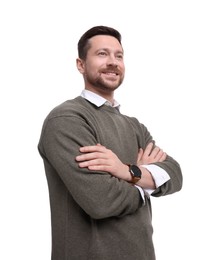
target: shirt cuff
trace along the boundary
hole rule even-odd
[[[138,185],[134,185],[139,191],[141,196],[143,200],[143,204],[145,204],[144,190],[140,187]]]
[[[147,169],[151,174],[154,180],[156,188],[160,187],[162,185],[170,179],[170,177],[168,173],[165,170],[158,166],[153,164],[149,164],[151,165],[140,165],[143,167]],[[150,196],[154,189],[145,189],[145,192],[149,194]]]

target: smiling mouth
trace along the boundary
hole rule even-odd
[[[120,74],[114,71],[105,71],[107,72],[103,72],[103,74],[113,76],[117,76]]]
[[[117,73],[107,72],[105,73],[103,73],[103,74],[106,79],[112,80],[116,81],[114,80],[118,79],[118,74]]]

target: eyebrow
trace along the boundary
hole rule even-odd
[[[95,52],[101,51],[101,50],[109,52],[111,50],[107,48],[100,48]],[[114,52],[119,53],[124,54],[123,50],[118,50]]]

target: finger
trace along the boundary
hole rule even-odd
[[[157,158],[156,157],[160,151],[160,148],[156,146],[157,147],[153,147],[155,148],[153,149],[150,156],[153,158]]]
[[[163,153],[164,153],[162,149],[160,149],[157,153],[156,155],[155,153],[154,159],[156,160],[160,160],[161,156],[162,158]]]
[[[80,151],[85,153],[86,152],[96,152],[96,151],[100,152],[104,151],[105,147],[99,144],[97,145],[88,146],[80,147],[79,151],[80,149]]]
[[[144,154],[148,156],[149,155],[150,155],[153,147],[153,143],[151,141],[146,147],[145,152],[144,150]]]
[[[143,150],[144,149],[140,148],[138,154],[137,162],[139,162],[141,159],[143,155]]]
[[[88,167],[88,168],[92,166],[102,166],[106,165],[107,167],[107,162],[105,160],[101,159],[92,159],[94,160],[83,161],[79,163],[79,167],[84,168],[84,167]]]
[[[97,143],[97,146],[103,146],[99,143]]]
[[[163,150],[160,150],[155,157],[155,159],[159,161],[163,159],[160,158],[162,158],[164,154]]]
[[[159,162],[164,162],[162,161],[166,160],[167,154],[164,152],[161,157],[160,156]]]
[[[98,158],[103,158],[104,156],[104,154],[100,152],[91,152],[89,153],[83,154],[76,156],[76,160],[79,161],[86,161]]]

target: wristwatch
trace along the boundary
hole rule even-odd
[[[137,165],[136,165],[131,164],[127,166],[129,166],[129,171],[131,174],[132,179],[131,182],[135,184],[135,183],[141,179],[142,173],[140,169]]]

